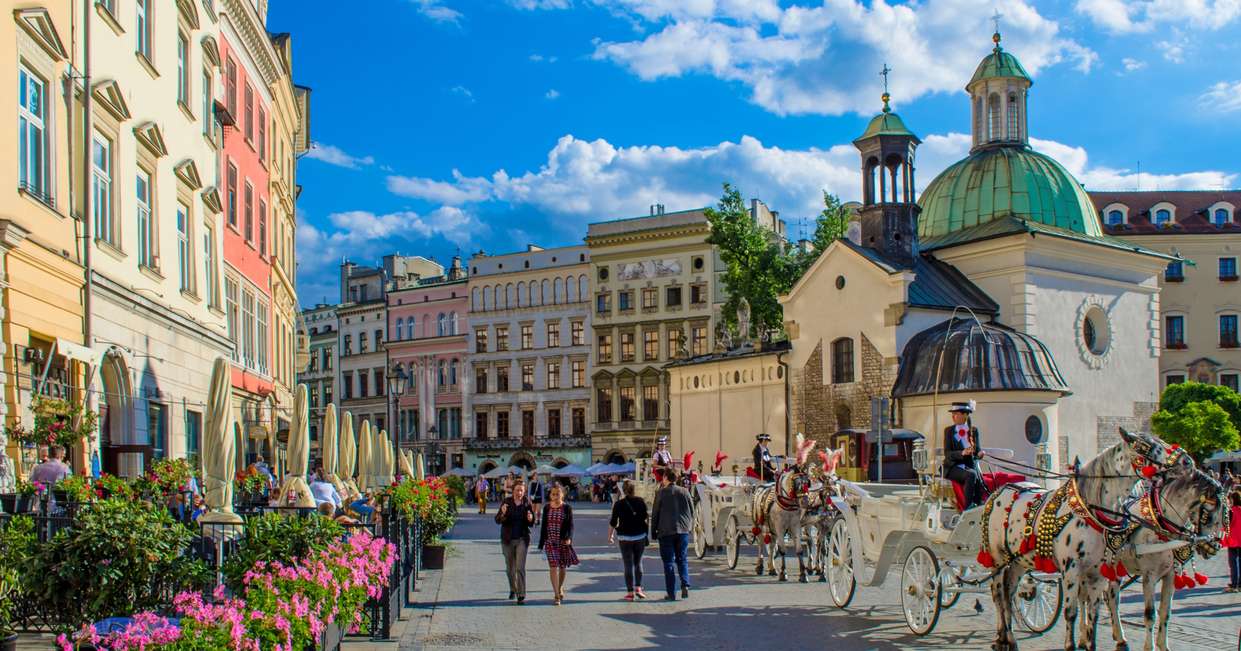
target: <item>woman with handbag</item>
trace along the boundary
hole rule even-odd
[[[649,541],[648,534],[649,525],[647,505],[643,499],[635,496],[635,488],[632,480],[625,480],[622,485],[623,498],[614,504],[609,525],[609,543],[619,542],[624,571],[627,593],[624,599],[629,601],[648,598],[642,587],[642,576],[641,561],[643,552]]]
[[[564,488],[557,483],[551,486],[548,496],[548,502],[543,508],[538,548],[544,551],[547,559],[554,595],[554,606],[562,603],[567,567],[580,563],[572,545],[573,525],[572,508],[564,501]]]

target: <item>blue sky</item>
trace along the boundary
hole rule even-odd
[[[295,81],[313,88],[312,135],[316,147],[299,163],[299,290],[304,304],[336,299],[336,268],[343,255],[366,264],[389,252],[428,255],[446,263],[455,252],[510,252],[531,243],[549,246],[579,243],[589,222],[645,214],[653,202],[674,210],[712,204],[727,179],[780,212],[795,232],[812,218],[822,190],[857,199],[857,157],[850,143],[880,106],[881,65],[890,64],[893,107],[922,139],[918,169],[920,186],[968,150],[968,106],[962,87],[991,46],[992,14],[998,11],[1005,45],[1036,79],[1029,103],[1033,146],[1057,158],[1090,189],[1241,188],[1241,0],[930,0],[911,4],[852,0],[373,0],[343,4],[318,0],[271,0],[268,29],[293,33]]]

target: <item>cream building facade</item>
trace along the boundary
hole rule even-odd
[[[148,1],[96,3],[89,13],[91,42],[76,44],[91,60],[90,152],[74,149],[77,170],[84,154],[90,159],[88,206],[92,274],[88,345],[104,354],[100,380],[101,452],[104,471],[133,476],[155,457],[181,457],[198,451],[212,361],[230,354],[220,285],[222,256],[218,194],[214,189],[219,165],[213,90],[218,64],[219,19],[195,2],[156,3]]]
[[[29,410],[33,391],[82,400],[84,363],[66,356],[69,344],[83,345],[84,310],[82,288],[84,284],[83,251],[78,245],[82,224],[73,204],[80,187],[78,168],[70,170],[81,141],[74,142],[70,126],[81,117],[80,105],[67,99],[63,82],[82,61],[73,44],[75,2],[15,2],[0,21],[0,41],[9,45],[0,59],[0,102],[8,127],[0,130],[0,150],[7,153],[0,162],[0,403],[0,417],[6,426],[31,425],[33,416]],[[20,468],[21,450],[0,431],[0,492],[12,487],[16,474],[28,472],[35,459],[31,453]],[[90,455],[85,446],[72,454],[72,463],[81,470]],[[50,381],[40,383],[39,378],[46,367]]]
[[[495,467],[579,464],[582,468],[591,464],[591,448],[587,425],[590,400],[591,357],[589,251],[586,245],[546,249],[531,245],[523,252],[499,255],[475,255],[469,262],[468,360],[464,395],[467,426],[465,468],[483,473]]]
[[[1148,191],[1091,193],[1106,233],[1143,247],[1185,259],[1172,261],[1160,278],[1161,351],[1158,375],[1159,387],[1187,380],[1224,385],[1237,392],[1241,368],[1241,347],[1238,340],[1238,321],[1241,317],[1241,287],[1238,283],[1238,260],[1241,256],[1241,190],[1223,191]]]

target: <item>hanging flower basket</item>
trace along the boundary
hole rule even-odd
[[[29,429],[20,424],[6,427],[6,433],[9,439],[17,442],[24,447],[32,448],[38,445],[59,445],[66,448],[75,445],[94,434],[97,424],[98,413],[88,410],[82,403],[74,403],[61,399],[38,396],[32,401],[31,408],[34,414],[34,425]]]

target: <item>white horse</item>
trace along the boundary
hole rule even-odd
[[[1077,649],[1075,634],[1080,605],[1086,604],[1083,641],[1086,648],[1095,649],[1095,622],[1107,583],[1099,571],[1109,556],[1109,537],[1121,533],[1109,528],[1117,525],[1108,514],[1121,512],[1125,498],[1134,493],[1135,486],[1167,470],[1168,447],[1155,436],[1135,434],[1120,429],[1121,442],[1103,451],[1055,491],[1046,491],[1029,484],[1007,485],[996,491],[985,503],[980,525],[982,540],[977,562],[986,568],[996,568],[997,575],[990,583],[996,614],[997,635],[992,647],[997,651],[1011,651],[1018,648],[1012,625],[1012,597],[1021,576],[1028,570],[1061,574],[1066,599],[1065,650]]]
[[[807,503],[808,508],[802,519],[802,543],[808,550],[808,574],[819,576],[819,582],[825,582],[824,561],[826,557],[826,538],[833,522],[840,515],[830,501],[831,497],[839,494],[838,478],[835,472],[844,452],[844,447],[838,450],[817,452],[822,464],[815,468],[811,468],[810,472],[813,482],[808,492]]]
[[[1145,651],[1167,651],[1167,628],[1174,591],[1186,581],[1198,582],[1206,579],[1202,576],[1190,578],[1185,570],[1194,552],[1208,558],[1218,551],[1218,534],[1227,515],[1227,506],[1222,507],[1224,490],[1219,483],[1196,468],[1189,456],[1182,453],[1173,470],[1128,510],[1143,526],[1121,551],[1115,573],[1121,575],[1111,582],[1105,596],[1112,625],[1112,633],[1117,649],[1129,649],[1118,614],[1120,582],[1128,572],[1141,577],[1144,602]],[[1154,601],[1156,582],[1161,582],[1159,607],[1156,612]],[[1154,549],[1146,553],[1138,553],[1142,548]]]
[[[781,558],[779,581],[787,581],[787,557],[786,538],[791,541],[799,563],[799,582],[807,583],[806,566],[802,554],[802,522],[810,507],[809,492],[811,481],[806,469],[806,458],[816,442],[807,441],[799,434],[795,465],[785,469],[778,475],[774,484],[764,486],[755,491],[752,497],[751,509],[755,520],[753,533],[759,538],[758,543],[759,555],[755,574],[762,575],[765,561],[769,575],[776,575],[775,558],[777,551]]]

